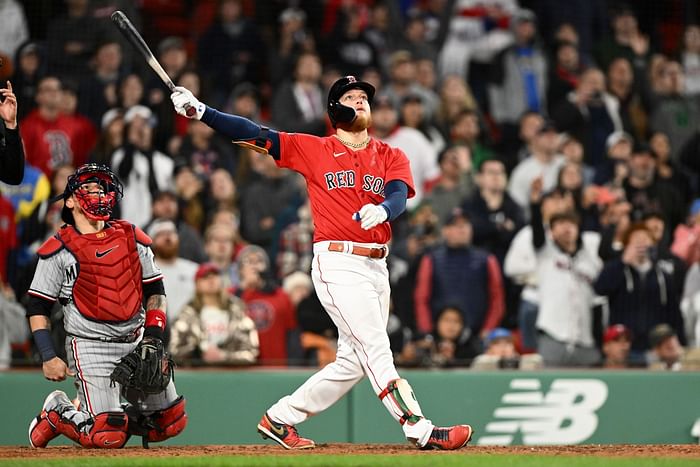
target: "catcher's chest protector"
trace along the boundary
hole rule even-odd
[[[97,233],[80,235],[70,226],[59,231],[59,235],[65,246],[76,258],[78,263],[78,272],[72,293],[75,305],[79,312],[87,318],[98,321],[118,322],[129,320],[140,310],[142,299],[142,288],[141,283],[142,271],[133,227],[129,223],[121,221],[111,221],[109,227]]]

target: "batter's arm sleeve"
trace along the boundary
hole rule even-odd
[[[265,149],[274,159],[280,159],[280,144],[279,135],[276,130],[268,129],[246,118],[235,115],[223,113],[207,106],[201,120],[216,131],[230,138],[236,142],[247,142]]]
[[[380,205],[387,211],[388,221],[394,221],[399,215],[405,211],[408,192],[408,186],[404,181],[398,180],[390,180],[385,187],[385,200]]]
[[[428,255],[424,255],[420,262],[419,268],[417,272],[414,294],[416,325],[418,331],[426,334],[431,333],[433,329],[432,314],[430,306],[430,300],[432,293],[432,283],[433,265],[431,259]]]
[[[0,181],[13,185],[20,184],[24,176],[25,157],[22,142],[19,131],[19,127],[12,129],[6,128],[3,121],[2,126],[4,130],[4,143],[0,139]]]
[[[489,300],[488,301],[489,305],[487,311],[485,319],[481,332],[482,336],[487,331],[491,330],[499,325],[505,313],[505,296],[501,271],[498,261],[494,255],[489,255],[487,259],[487,264],[488,284],[487,291]]]

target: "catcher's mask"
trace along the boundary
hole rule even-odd
[[[71,210],[65,205],[65,201],[73,194],[87,218],[94,220],[108,220],[115,206],[123,196],[122,184],[114,173],[105,165],[90,163],[78,168],[68,179],[64,193],[58,196],[57,199],[64,199],[64,204],[61,216],[63,221],[69,224],[74,224],[74,219]],[[96,183],[98,187],[87,187],[92,183]]]
[[[354,76],[346,76],[337,80],[331,87],[329,91],[327,103],[327,111],[333,127],[336,128],[337,123],[351,123],[356,117],[356,113],[354,109],[340,103],[340,99],[349,89],[361,89],[367,94],[368,100],[371,103],[375,93],[375,88],[369,82],[360,81]]]

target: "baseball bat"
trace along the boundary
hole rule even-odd
[[[125,14],[121,11],[117,10],[111,16],[112,20],[123,35],[142,56],[171,92],[174,91],[175,86],[171,79],[156,58],[142,37]],[[190,117],[196,113],[196,109],[191,106],[186,106],[186,115]]]

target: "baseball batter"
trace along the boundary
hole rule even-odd
[[[160,393],[148,394],[113,383],[111,376],[119,360],[135,351],[148,350],[160,346],[165,325],[165,298],[161,272],[155,265],[148,236],[130,223],[110,219],[111,212],[122,195],[121,183],[108,167],[87,163],[68,178],[62,214],[65,225],[38,250],[39,261],[29,292],[28,316],[36,345],[43,361],[42,368],[45,379],[62,382],[67,376],[75,376],[78,398],[75,406],[63,391],[54,391],[46,398],[41,413],[30,423],[29,434],[31,447],[44,447],[60,433],[85,447],[121,448],[132,434],[143,436],[144,441],[160,441],[181,433],[187,422],[184,397],[178,397],[172,380],[168,379]],[[63,306],[68,363],[57,357],[49,334],[50,312],[56,300]],[[145,295],[148,311],[141,306]],[[122,395],[128,402],[122,406]]]
[[[278,165],[300,172],[306,179],[315,227],[312,278],[319,299],[339,330],[337,359],[312,376],[291,395],[283,397],[264,414],[257,428],[264,438],[270,438],[288,449],[314,448],[314,441],[299,436],[294,426],[333,405],[366,375],[377,395],[389,412],[402,426],[406,438],[420,448],[457,449],[467,444],[473,432],[468,424],[439,429],[424,417],[408,382],[400,377],[394,365],[386,329],[389,312],[390,290],[386,260],[391,232],[389,223],[405,210],[406,198],[414,194],[409,163],[404,153],[370,137],[368,131],[371,121],[370,104],[376,89],[371,85],[348,75],[336,81],[328,93],[327,110],[336,133],[329,137],[287,133],[266,128],[244,118],[219,112],[201,103],[186,88],[178,87],[171,96],[176,111],[183,116],[188,106],[198,109],[194,116],[239,144],[247,145],[272,156]]]

